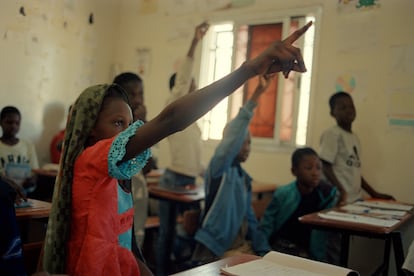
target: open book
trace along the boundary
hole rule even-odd
[[[226,275],[249,276],[257,275],[264,276],[276,275],[291,276],[319,276],[323,275],[330,276],[340,276],[344,275],[355,276],[359,276],[358,272],[345,268],[311,260],[303,258],[272,251],[263,256],[263,258],[234,266],[222,268],[221,272]]]
[[[10,178],[17,183],[17,184],[22,185],[25,180],[29,177],[31,176],[31,166],[25,163],[7,163],[5,166],[5,172],[6,176]]]

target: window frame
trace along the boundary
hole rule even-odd
[[[315,68],[317,68],[319,36],[322,14],[322,6],[311,6],[304,8],[290,9],[268,12],[247,13],[233,12],[229,12],[225,15],[219,14],[213,16],[209,19],[210,25],[230,23],[233,23],[233,43],[232,70],[241,65],[236,63],[236,50],[237,31],[241,25],[256,25],[274,23],[283,23],[282,32],[282,37],[286,37],[289,33],[290,24],[291,18],[312,16],[314,19],[313,25],[314,31],[314,39],[312,61],[312,68],[307,68],[312,74],[310,78],[309,97],[306,132],[306,144],[310,144],[313,103],[313,97],[315,89],[315,82],[317,78]],[[295,96],[293,107],[292,137],[289,142],[284,142],[280,141],[280,127],[276,127],[274,138],[268,138],[252,137],[252,148],[256,150],[276,152],[280,151],[285,152],[297,147],[296,140],[298,131],[297,128],[300,100],[300,96]],[[243,95],[243,87],[241,87],[228,98],[227,118],[227,122],[236,115],[240,105],[236,107],[235,100],[237,98],[237,103],[242,103]],[[278,74],[279,81],[278,84],[278,93],[282,95],[278,95],[276,107],[276,118],[275,122],[276,126],[280,125],[283,97],[284,78],[282,74]],[[200,65],[199,78],[201,84],[203,76],[207,76],[208,69]],[[216,146],[219,142],[219,140],[208,139],[203,141],[208,146]],[[204,50],[212,34],[209,31],[202,44]],[[296,79],[296,88],[301,78],[300,74]],[[202,59],[205,59],[206,51],[202,51]],[[300,26],[304,25],[301,21]],[[303,45],[300,45],[301,50]]]

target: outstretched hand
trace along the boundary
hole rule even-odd
[[[266,91],[270,84],[272,79],[273,75],[261,75],[257,78],[259,78],[259,81],[257,86],[255,90],[250,99],[250,100],[255,102],[257,103],[259,97]]]
[[[202,39],[208,30],[209,28],[209,24],[205,21],[197,26],[195,30],[194,39],[198,41]]]
[[[290,35],[285,39],[281,41],[275,41],[257,57],[251,60],[246,62],[246,66],[256,75],[266,75],[282,71],[286,79],[290,71],[302,72],[306,72],[306,69],[300,49],[293,46],[292,44],[304,34],[312,24],[310,20],[307,24]]]

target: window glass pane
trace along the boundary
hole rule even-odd
[[[211,29],[214,33],[210,36],[212,37],[206,59],[207,66],[210,70],[207,70],[207,76],[202,76],[205,81],[202,85],[207,85],[212,82],[223,77],[231,72],[233,47],[233,25],[231,24],[214,25]],[[222,138],[222,130],[227,122],[228,102],[228,98],[225,98],[215,107],[200,120],[202,131],[202,139],[205,140],[211,139],[218,140]]]
[[[295,97],[296,92],[295,85],[296,79],[295,81],[296,74],[293,70],[289,74],[288,78],[284,80],[284,84],[283,88],[281,110],[280,114],[281,118],[280,123],[279,138],[281,142],[290,142],[292,138],[292,133],[294,113]],[[289,29],[289,33],[293,33],[294,31],[298,29],[298,20],[292,20]]]
[[[275,133],[276,111],[278,92],[278,81],[277,77],[274,77],[267,90],[259,99],[259,103],[250,124],[250,131],[253,137],[268,138],[273,138]],[[247,49],[247,55],[246,59],[250,59],[257,56],[271,44],[274,40],[280,40],[282,35],[282,23],[278,23],[276,24],[249,25],[248,32],[249,30],[249,36]],[[257,86],[258,82],[258,78],[256,77],[248,81],[245,87],[245,99],[250,98]]]

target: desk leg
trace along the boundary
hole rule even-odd
[[[372,274],[373,276],[380,275],[386,276],[388,275],[389,265],[389,259],[390,255],[391,243],[392,238],[388,237],[385,240],[384,251],[384,255],[383,262],[379,268]]]
[[[341,233],[341,249],[340,264],[345,267],[349,266],[348,265],[348,260],[350,241],[350,235],[348,234],[343,233],[342,235]]]
[[[393,247],[395,259],[395,262],[397,273],[398,276],[404,276],[405,274],[402,269],[402,267],[404,260],[404,255],[402,241],[400,232],[394,232],[392,233]]]

